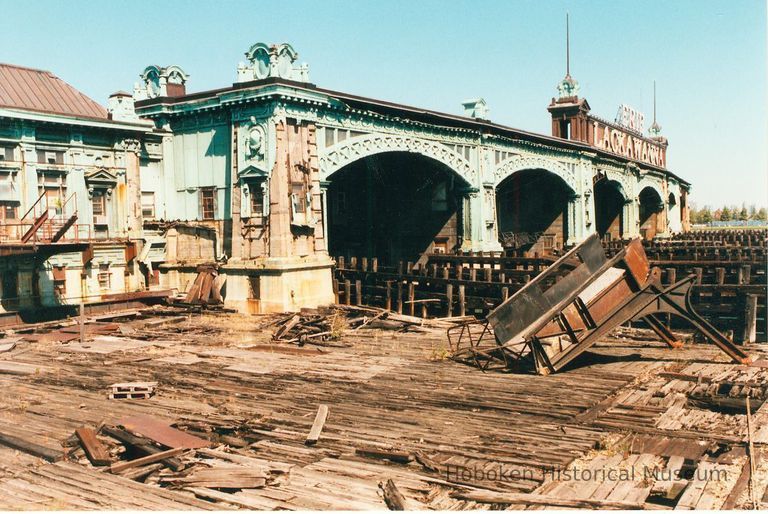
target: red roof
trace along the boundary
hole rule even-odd
[[[58,77],[47,71],[0,63],[0,107],[80,117],[107,119],[107,112],[105,108]]]

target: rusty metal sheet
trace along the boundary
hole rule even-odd
[[[137,415],[120,420],[116,423],[129,431],[154,441],[164,446],[171,448],[185,448],[190,449],[207,447],[211,446],[211,442],[176,429],[172,428],[169,421],[142,415]]]

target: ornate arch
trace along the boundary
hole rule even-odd
[[[504,161],[496,168],[495,175],[495,186],[498,186],[504,180],[516,172],[527,169],[541,169],[552,173],[560,177],[569,187],[574,192],[578,192],[580,189],[574,172],[558,161],[541,157],[531,156],[517,156]]]
[[[666,205],[667,197],[661,188],[661,184],[646,177],[639,181],[636,189],[637,193],[638,200],[640,195],[644,189],[649,188],[653,189],[658,195],[662,203]]]
[[[454,171],[468,183],[474,183],[475,172],[467,160],[447,146],[437,142],[406,136],[387,134],[374,133],[361,136],[352,137],[325,149],[319,149],[319,163],[321,180],[327,180],[329,176],[343,167],[362,158],[381,153],[390,152],[405,152],[421,154],[441,162]]]

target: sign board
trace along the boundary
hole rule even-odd
[[[618,125],[624,128],[641,133],[642,135],[644,128],[644,114],[641,112],[626,104],[620,104],[615,121]]]
[[[598,120],[592,119],[592,139],[594,146],[633,161],[641,162],[662,168],[666,168],[666,146],[627,131],[623,128],[608,124]]]

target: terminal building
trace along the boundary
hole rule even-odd
[[[552,135],[537,134],[493,123],[484,99],[465,100],[462,115],[447,114],[323,89],[310,82],[308,69],[291,46],[258,44],[247,49],[234,83],[212,91],[188,92],[189,75],[179,66],[147,66],[131,93],[119,92],[109,97],[106,109],[48,72],[6,65],[0,65],[0,214],[3,307],[7,310],[72,302],[154,288],[188,289],[200,265],[215,263],[226,281],[223,291],[225,304],[246,312],[284,311],[332,303],[332,255],[373,256],[384,262],[417,261],[428,253],[514,249],[557,253],[596,232],[607,239],[662,237],[688,229],[689,183],[667,169],[667,142],[655,120],[646,136],[638,114],[626,107],[614,123],[596,117],[578,90],[578,83],[567,73],[548,107],[552,121]]]

